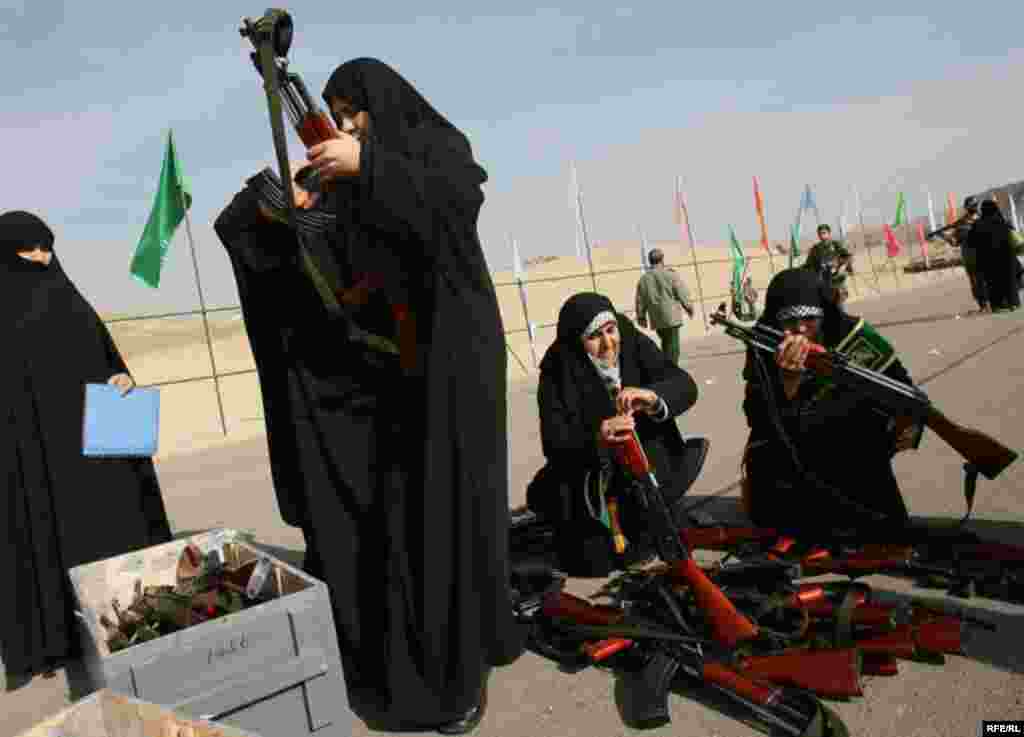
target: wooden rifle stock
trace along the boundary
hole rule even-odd
[[[739,661],[740,671],[751,678],[806,689],[820,696],[831,698],[849,698],[863,694],[860,678],[862,671],[862,656],[855,648],[834,650],[797,650],[770,655],[744,657]]]
[[[928,411],[925,420],[926,425],[979,471],[985,478],[992,480],[1016,460],[1019,454],[1005,446],[990,436],[977,430],[962,426],[949,419],[932,405]]]

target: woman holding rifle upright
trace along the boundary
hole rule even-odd
[[[773,361],[750,348],[743,374],[747,383],[743,406],[751,430],[744,457],[743,500],[756,525],[826,537],[834,531],[855,529],[860,533],[885,535],[884,530],[904,527],[909,520],[890,460],[895,453],[915,446],[921,429],[911,425],[896,435],[893,421],[862,397],[804,368],[811,341],[845,354],[854,362],[912,386],[912,379],[889,343],[864,320],[846,314],[834,302],[820,278],[812,270],[797,268],[777,273],[768,287],[761,323],[787,333]]]
[[[475,160],[469,141],[392,68],[374,59],[356,59],[335,69],[323,95],[341,132],[308,150],[309,162],[327,191],[320,205],[336,219],[323,241],[309,244],[320,262],[334,261],[351,318],[359,328],[398,350],[374,355],[326,318],[308,281],[301,282],[310,301],[282,303],[273,281],[263,281],[263,295],[250,292],[248,302],[263,309],[268,361],[282,361],[281,391],[267,407],[267,421],[293,433],[293,444],[279,434],[281,477],[297,480],[292,524],[303,527],[319,557],[323,580],[329,585],[352,706],[373,728],[463,734],[477,727],[485,711],[489,668],[513,662],[523,650],[514,622],[509,588],[506,405],[506,350],[498,302],[476,229],[487,174]],[[253,224],[254,210],[244,219],[226,216],[218,231],[226,245],[294,254],[294,236]],[[298,274],[293,257],[284,272]],[[291,386],[287,374],[304,374]],[[258,366],[261,349],[253,342]]]

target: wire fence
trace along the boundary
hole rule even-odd
[[[611,266],[599,269],[592,267],[578,271],[495,282],[503,319],[508,350],[519,370],[528,375],[537,368],[537,358],[554,338],[559,307],[571,293],[595,289],[609,296],[618,311],[631,317],[636,315],[633,305],[637,281],[643,271],[638,254],[637,266]],[[694,302],[695,317],[683,332],[683,338],[693,338],[708,334],[711,330],[707,317],[721,302],[731,302],[731,258],[697,259],[695,251],[689,260],[666,259],[665,264],[681,275],[684,283],[697,285]],[[903,278],[935,278],[936,274],[905,274],[910,260],[906,255],[900,258],[872,253],[883,246],[880,238],[873,239],[870,234],[862,237],[861,246],[853,249],[855,258],[860,263],[856,272],[848,281],[851,298],[884,293],[887,283],[899,289]],[[218,367],[219,361],[214,360],[213,337],[207,329],[206,339],[210,365],[207,370],[193,375],[168,376],[148,382],[140,381],[140,386],[161,387],[213,381],[220,417],[221,430],[226,436],[227,430],[220,379],[256,374],[250,353],[245,361],[247,367],[229,370]],[[788,255],[762,252],[746,254],[748,273],[761,297],[772,276],[788,265]],[[147,321],[189,318],[201,318],[205,325],[207,316],[241,313],[241,306],[234,305],[196,310],[144,315],[115,316],[104,320],[109,325],[136,323]],[[724,289],[705,293],[703,285],[727,285]],[[569,291],[563,286],[574,281],[582,283],[582,289]],[[934,264],[940,267],[957,265],[955,261],[938,259]],[[543,313],[540,322],[530,322],[529,313]],[[232,331],[232,339],[244,340],[244,331]],[[530,306],[529,292],[535,291],[535,299]],[[532,353],[532,360],[526,361],[521,354]],[[702,321],[696,318],[696,311],[701,312]],[[166,371],[166,361],[159,368]]]

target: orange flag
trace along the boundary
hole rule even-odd
[[[753,180],[755,204],[761,231],[761,243],[764,249],[770,253],[770,249],[769,245],[765,219],[763,198],[761,194],[757,177],[754,175]]]
[[[955,221],[957,212],[954,201],[954,196],[952,192],[949,192],[947,198],[946,221],[946,225],[948,225]]]

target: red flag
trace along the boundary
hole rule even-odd
[[[888,256],[893,257],[898,256],[901,250],[901,245],[892,229],[888,224],[883,224]]]
[[[949,192],[947,198],[946,221],[946,225],[948,225],[955,221],[957,212],[954,201],[954,196],[952,192]]]
[[[753,181],[755,201],[755,205],[760,226],[761,232],[761,243],[764,249],[770,253],[768,238],[765,219],[763,198],[759,188],[758,178],[754,175]]]

